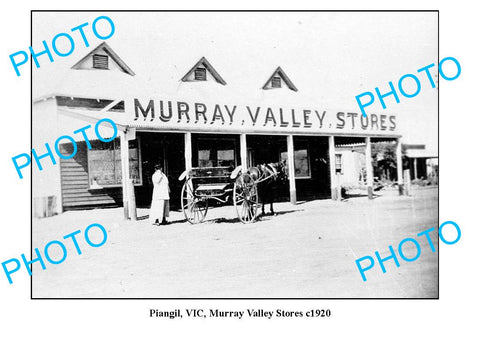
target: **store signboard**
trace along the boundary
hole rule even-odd
[[[396,114],[370,114],[365,117],[355,112],[342,112],[307,106],[301,107],[294,107],[278,105],[248,105],[236,103],[208,103],[201,101],[175,100],[160,98],[149,98],[131,97],[125,103],[126,124],[137,127],[193,131],[235,132],[258,133],[303,133],[307,134],[324,133],[330,133],[350,135],[355,134],[395,136],[399,135]]]

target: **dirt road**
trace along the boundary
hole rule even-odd
[[[338,202],[323,200],[304,202],[295,206],[285,203],[275,204],[279,215],[266,217],[253,224],[239,224],[232,206],[211,209],[205,222],[198,225],[191,225],[185,221],[181,212],[171,212],[171,225],[157,227],[150,225],[147,219],[136,221],[123,221],[123,208],[68,212],[49,218],[33,221],[33,245],[43,250],[44,245],[53,239],[62,240],[63,236],[79,229],[84,230],[90,223],[99,223],[106,227],[109,236],[106,244],[98,248],[89,247],[81,237],[79,244],[83,253],[78,256],[71,241],[64,241],[68,251],[68,258],[62,264],[54,265],[47,262],[47,269],[42,271],[38,263],[34,264],[33,297],[144,297],[148,298],[205,297],[303,297],[307,298],[348,297],[438,297],[438,252],[432,253],[425,238],[420,238],[415,235],[431,227],[438,228],[438,188],[418,188],[412,197],[399,197],[394,191],[381,191],[382,196],[370,201],[364,197]],[[366,272],[367,282],[363,281],[355,264],[355,259],[368,255],[374,257],[375,250],[387,257],[389,244],[396,250],[399,242],[407,237],[418,238],[423,252],[418,260],[408,263],[399,259],[401,266],[397,268],[392,260],[385,262],[387,272],[383,274],[377,262],[373,269]],[[413,257],[415,248],[404,247],[405,253]],[[431,235],[438,250],[438,232]],[[148,210],[139,210],[139,217],[148,215]]]

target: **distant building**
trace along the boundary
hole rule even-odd
[[[426,149],[426,146],[422,144],[404,144],[403,147],[404,152],[409,161],[408,163],[410,172],[410,176],[411,180],[418,179],[428,179],[435,183],[438,183],[439,170],[438,161],[438,153],[431,150]]]

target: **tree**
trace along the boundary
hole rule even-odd
[[[396,154],[396,143],[392,142],[379,142],[377,143],[372,143],[372,164],[375,172],[377,176],[383,179],[392,180],[396,179],[396,171],[397,167]]]

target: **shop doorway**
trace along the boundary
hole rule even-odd
[[[142,186],[135,187],[136,203],[139,208],[146,208],[150,207],[153,188],[152,177],[155,164],[161,164],[169,180],[170,192],[170,205],[171,209],[179,209],[180,205],[180,196],[182,183],[177,179],[185,169],[184,140],[184,134],[180,133],[139,132],[137,135],[140,143],[141,161],[142,166],[141,168],[143,180]]]
[[[294,136],[294,147],[295,169],[297,200],[304,200],[323,199],[331,197],[330,182],[330,175],[328,149],[328,137]],[[282,158],[286,159],[286,149],[282,151]]]

